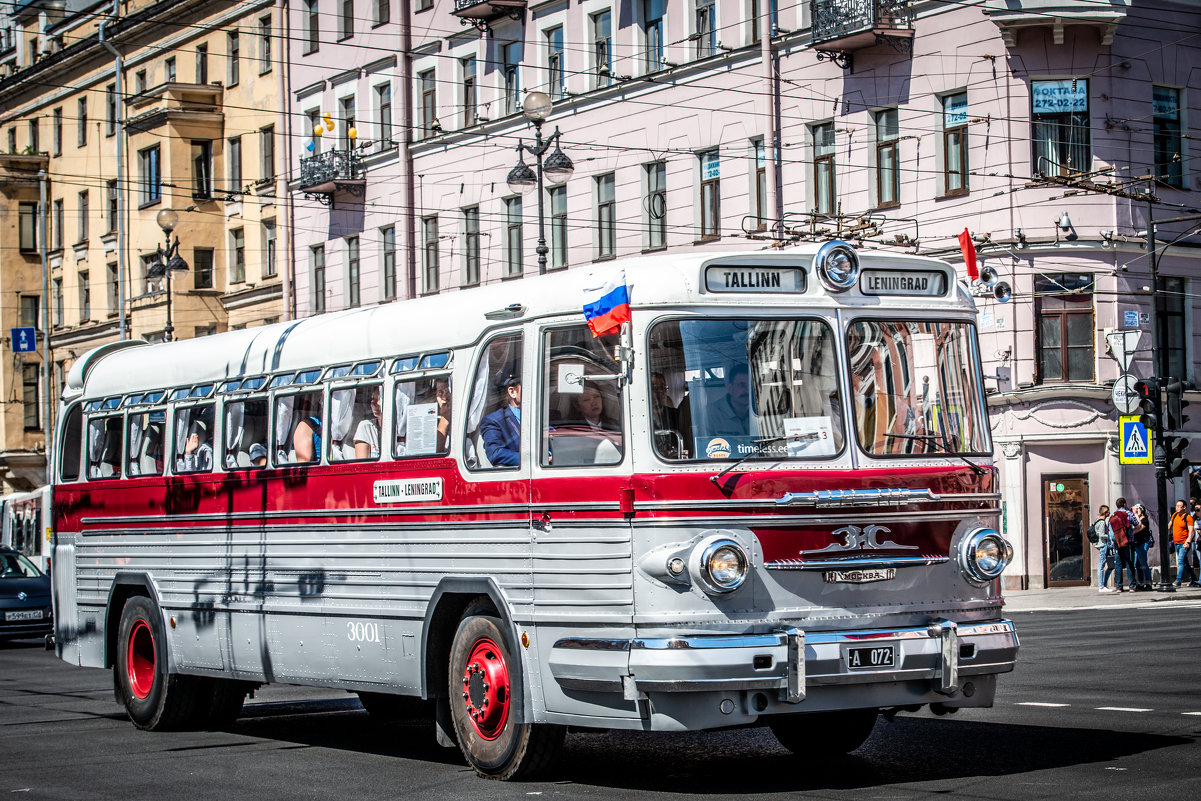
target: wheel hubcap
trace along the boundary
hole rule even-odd
[[[462,677],[462,697],[468,717],[476,731],[483,739],[492,740],[499,736],[504,729],[509,711],[510,687],[507,666],[501,651],[491,639],[484,638],[477,641],[470,653]]]
[[[127,672],[132,693],[139,699],[145,699],[150,693],[153,685],[155,672],[155,656],[153,635],[146,621],[140,619],[135,622],[130,634],[127,655]]]

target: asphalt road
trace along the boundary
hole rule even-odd
[[[805,765],[779,746],[766,729],[700,734],[570,734],[561,766],[545,781],[508,784],[477,779],[455,751],[434,746],[429,722],[375,724],[350,694],[278,686],[262,690],[228,732],[148,733],[137,731],[114,702],[109,672],[69,667],[33,642],[0,644],[0,796],[24,799],[220,800],[243,799],[508,799],[537,797],[567,799],[679,799],[694,795],[750,798],[895,799],[965,798],[970,799],[1194,799],[1201,796],[1197,739],[1201,732],[1201,629],[1196,608],[1157,608],[1014,613],[1023,646],[1017,671],[1002,678],[997,707],[942,717],[921,713],[878,722],[872,738],[850,757],[822,765]]]

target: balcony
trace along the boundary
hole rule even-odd
[[[43,152],[36,154],[0,154],[0,195],[18,194],[18,190],[28,190],[22,196],[32,191],[31,197],[35,197],[39,187],[38,171],[48,169],[49,156]]]
[[[521,19],[527,6],[527,0],[454,0],[452,15],[459,17],[462,25],[472,24],[482,32],[487,30],[487,23],[503,16],[507,16],[515,20]]]
[[[1095,28],[1102,46],[1111,46],[1118,25],[1126,18],[1128,3],[1123,0],[988,0],[984,6],[984,13],[998,26],[1007,48],[1016,48],[1019,34],[1022,30],[1039,30],[1050,33],[1054,45],[1063,45],[1065,41],[1065,28],[1082,26]]]
[[[332,205],[334,194],[345,193],[360,199],[365,196],[365,182],[366,169],[361,157],[352,150],[332,150],[315,156],[300,158],[300,174],[299,189],[308,197],[318,200],[327,205]]]
[[[914,16],[909,0],[811,0],[812,46],[818,53],[819,60],[829,59],[847,69],[851,67],[851,53],[881,44],[888,44],[900,53],[912,53],[913,23]]]
[[[126,99],[127,114],[126,127],[132,131],[149,131],[169,123],[174,124],[197,125],[215,130],[213,137],[219,136],[223,123],[222,103],[223,99],[223,88],[219,83],[207,84],[196,84],[169,82],[145,90]]]

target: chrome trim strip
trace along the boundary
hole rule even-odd
[[[785,570],[820,571],[835,570],[850,568],[855,569],[896,568],[928,566],[946,563],[950,557],[938,555],[929,554],[920,556],[874,557],[870,555],[838,557],[817,560],[799,559],[781,560],[763,563],[766,569]]]
[[[804,700],[806,696],[806,690],[807,674],[805,656],[805,633],[797,629],[791,629],[786,632],[787,640],[786,692],[785,699],[788,703],[798,703]]]
[[[767,498],[761,499],[701,500],[680,500],[635,502],[636,511],[694,509],[704,509],[708,508],[733,509],[763,507],[775,507],[779,504],[778,499]],[[937,496],[941,503],[959,503],[981,501],[1000,502],[1002,496],[998,493],[945,493]]]
[[[861,506],[904,505],[917,502],[941,500],[941,496],[933,492],[928,488],[915,489],[907,488],[875,488],[871,489],[836,490],[821,490],[797,493],[787,492],[774,502],[781,505],[798,504],[812,505],[818,508],[836,508]]]

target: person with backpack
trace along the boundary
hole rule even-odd
[[[1121,496],[1117,501],[1117,509],[1110,515],[1108,523],[1115,551],[1115,564],[1116,568],[1115,587],[1115,592],[1124,592],[1124,575],[1128,570],[1130,579],[1130,590],[1133,591],[1137,584],[1134,565],[1133,542],[1130,535],[1131,529],[1131,514],[1126,507],[1127,500]]]
[[[1135,591],[1149,591],[1153,590],[1148,558],[1148,553],[1154,542],[1150,520],[1144,505],[1138,503],[1133,507],[1132,528],[1132,535],[1136,577],[1139,583],[1135,586]]]
[[[1109,577],[1113,570],[1114,562],[1114,556],[1108,524],[1111,509],[1106,505],[1101,505],[1098,510],[1098,517],[1088,531],[1087,536],[1089,540],[1098,550],[1097,560],[1099,592],[1107,593],[1115,591],[1107,586]]]
[[[1174,586],[1179,588],[1185,575],[1188,564],[1191,547],[1194,543],[1196,519],[1188,513],[1186,502],[1182,500],[1178,500],[1171,518],[1171,530],[1177,558],[1177,575]],[[1199,582],[1195,580],[1189,586],[1201,586]]]

